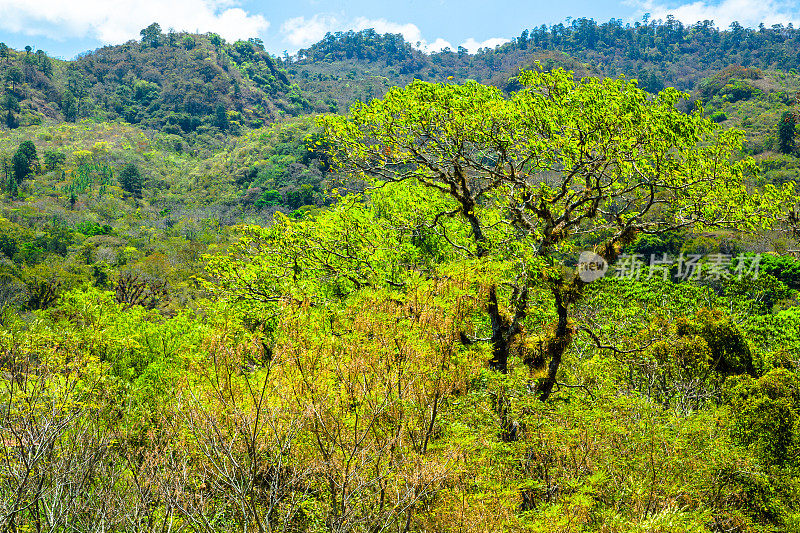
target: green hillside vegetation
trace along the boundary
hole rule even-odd
[[[9,178],[13,177],[13,157],[21,143],[32,143],[38,155],[38,164],[23,183],[20,179],[17,199],[28,197],[53,197],[88,194],[91,198],[92,186],[117,185],[116,175],[125,163],[135,163],[142,172],[142,197],[163,208],[175,205],[190,206],[207,205],[224,206],[249,205],[246,190],[249,185],[280,190],[280,198],[272,205],[296,207],[319,205],[324,201],[325,173],[330,171],[324,155],[316,144],[319,134],[311,119],[299,118],[252,130],[245,135],[214,138],[205,144],[188,145],[180,136],[148,131],[123,123],[84,121],[78,124],[47,124],[14,130],[0,139],[0,151],[8,167]],[[306,184],[311,191],[304,195],[297,192]]]
[[[0,420],[0,531],[223,532],[595,532],[800,533],[800,246],[798,30],[788,27],[716,30],[708,21],[687,27],[673,20],[632,24],[580,20],[531,30],[493,50],[422,53],[400,36],[367,31],[331,34],[293,57],[271,57],[257,39],[227,43],[215,34],[164,33],[156,23],[142,30],[140,39],[61,61],[41,51],[0,49]],[[607,275],[591,283],[582,277],[578,257],[593,250],[608,263]]]
[[[21,126],[36,124],[47,118],[53,119],[62,118],[61,107],[62,90],[56,82],[65,70],[67,63],[50,57],[41,49],[34,53],[30,48],[23,51],[16,51],[0,42],[0,77],[3,89],[0,104],[2,108],[2,122],[5,127],[11,129]]]
[[[226,247],[229,226],[244,222],[269,224],[275,211],[300,216],[327,203],[327,167],[313,147],[315,137],[313,121],[302,119],[250,131],[245,137],[225,137],[218,143],[190,148],[180,136],[165,134],[148,135],[133,125],[87,121],[17,128],[0,140],[0,156],[7,167],[3,187],[6,199],[0,210],[1,229],[0,248],[4,286],[26,288],[15,295],[13,304],[27,308],[48,307],[64,291],[87,283],[109,288],[130,272],[168,283],[179,307],[199,293],[190,278],[202,270],[202,255]],[[13,159],[22,144],[32,144],[37,154],[36,163],[18,184],[14,175]],[[42,302],[29,300],[43,281],[53,290],[52,301]]]
[[[800,78],[796,73],[777,70],[763,71],[759,69],[731,66],[701,81],[695,95],[702,101],[708,117],[728,128],[736,128],[745,132],[745,151],[754,157],[762,171],[758,178],[758,184],[770,183],[778,185],[797,179],[800,167],[799,153],[794,145],[796,115],[798,111],[796,95],[800,89]],[[791,141],[789,146],[780,140],[783,136]]]
[[[35,53],[18,52],[5,48],[4,59],[0,63],[0,76],[5,82],[3,100],[7,127],[40,123],[44,119],[59,119],[71,122],[84,118],[100,121],[120,119],[147,128],[185,136],[212,135],[230,130],[235,134],[242,127],[259,127],[284,115],[297,115],[308,111],[308,106],[274,58],[265,52],[260,41],[256,40],[227,43],[215,34],[198,35],[170,32],[164,35],[155,23],[142,31],[142,40],[103,48],[82,55],[72,62],[54,61],[40,50]]]
[[[653,93],[670,85],[689,92],[697,89],[702,80],[731,65],[787,71],[800,68],[797,45],[800,40],[800,30],[782,25],[749,29],[735,23],[729,28],[720,30],[709,20],[686,26],[672,17],[665,21],[648,20],[627,25],[618,19],[599,24],[592,19],[576,18],[569,23],[528,29],[508,43],[492,49],[485,48],[472,55],[462,48],[425,55],[397,35],[382,36],[371,30],[330,34],[307,49],[300,50],[286,67],[320,112],[328,107],[346,109],[352,101],[380,97],[393,85],[404,85],[415,79],[436,81],[472,79],[504,88],[521,67],[531,67],[538,59],[546,68],[563,67],[582,75],[624,76],[639,79],[641,86]]]

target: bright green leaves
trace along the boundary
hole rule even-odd
[[[501,146],[510,140],[504,137],[506,132],[490,127],[493,121],[487,119],[487,115],[495,116],[497,124],[501,121],[508,105],[499,90],[472,82],[460,86],[414,82],[404,89],[392,88],[383,100],[375,100],[368,104],[358,104],[353,107],[350,121],[339,117],[326,117],[322,119],[326,136],[339,142],[340,156],[337,162],[356,161],[365,168],[398,167],[398,171],[424,179],[429,178],[442,168],[440,163],[457,160],[465,155],[478,157],[482,144]]]
[[[271,307],[282,302],[339,298],[364,287],[385,286],[402,287],[416,261],[415,247],[402,233],[393,230],[386,219],[378,217],[375,212],[356,195],[343,199],[333,208],[307,220],[294,220],[279,214],[270,228],[250,226],[240,228],[242,237],[227,256],[210,258],[209,271],[218,283],[217,287],[235,301],[249,302],[254,305]]]
[[[797,375],[783,368],[778,368],[757,379],[743,377],[729,383],[729,400],[733,408],[735,435],[740,442],[750,447],[762,461],[768,465],[796,465],[800,450],[800,382]]]
[[[719,227],[747,230],[772,227],[786,218],[786,207],[798,203],[793,183],[783,188],[768,187],[761,196],[746,189],[757,168],[751,159],[740,160],[741,134],[734,132],[718,133],[699,107],[689,114],[678,108],[687,95],[670,88],[653,97],[626,79],[574,79],[573,74],[559,69],[549,72],[522,72],[518,79],[524,88],[507,98],[495,88],[469,82],[460,86],[416,82],[390,91],[385,98],[354,107],[349,117],[326,117],[320,120],[339,169],[376,186],[423,187],[449,200],[428,213],[422,226],[432,228],[455,252],[516,267],[500,284],[510,288],[506,309],[501,311],[494,288],[486,311],[491,315],[495,368],[505,373],[509,340],[521,332],[520,321],[525,319],[530,291],[538,285],[548,286],[559,314],[558,338],[541,398],[546,399],[552,389],[563,351],[571,340],[567,326],[570,306],[581,299],[584,283],[568,273],[567,263],[582,249],[593,248],[610,264],[639,233],[659,234],[673,229]],[[447,238],[447,231],[466,238],[466,242]],[[461,231],[452,232],[453,221],[461,223]]]
[[[549,397],[564,350],[572,340],[569,332],[570,306],[581,300],[585,283],[571,274],[570,262],[582,249],[593,248],[610,264],[639,233],[659,234],[669,230],[727,227],[742,230],[773,227],[785,217],[786,206],[796,204],[794,184],[753,194],[747,187],[757,168],[751,159],[740,159],[741,133],[718,132],[699,107],[688,114],[677,105],[688,96],[671,88],[653,97],[625,79],[575,79],[571,73],[557,70],[549,73],[524,71],[519,79],[525,88],[506,98],[498,89],[471,82],[460,85],[431,84],[417,81],[404,88],[393,88],[383,99],[356,105],[348,117],[325,117],[320,120],[337,169],[373,186],[365,200],[350,198],[312,220],[293,222],[280,219],[268,230],[250,228],[235,255],[212,265],[225,290],[246,302],[276,303],[288,299],[300,302],[344,297],[366,287],[405,288],[406,282],[421,273],[441,272],[447,263],[465,258],[496,265],[499,274],[485,295],[491,330],[493,349],[492,367],[505,373],[510,343],[522,330],[535,291],[544,290],[557,311],[559,324],[548,352],[551,361],[541,398]],[[244,258],[253,258],[252,265],[242,266]]]
[[[412,180],[453,197],[462,220],[482,231],[473,233],[476,240],[491,240],[490,233],[503,227],[495,223],[505,217],[515,229],[542,242],[542,247],[557,246],[578,231],[611,229],[655,232],[675,226],[725,226],[747,229],[773,226],[782,216],[783,206],[795,202],[793,185],[765,190],[763,195],[752,195],[745,187],[757,170],[751,159],[737,160],[741,145],[740,132],[718,132],[699,107],[689,114],[677,108],[688,95],[669,88],[654,97],[639,89],[634,81],[586,78],[576,82],[572,74],[559,69],[549,73],[527,71],[518,77],[525,88],[506,99],[497,89],[470,82],[458,86],[415,82],[404,88],[393,88],[383,99],[355,106],[349,117],[327,117],[320,119],[340,169],[383,182]],[[503,213],[493,221],[484,219],[494,209]]]

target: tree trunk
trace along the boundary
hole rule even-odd
[[[556,309],[558,316],[558,321],[555,333],[552,338],[548,341],[546,350],[550,360],[548,366],[548,372],[546,378],[539,386],[540,398],[541,401],[547,401],[557,381],[557,373],[563,356],[572,339],[572,331],[568,325],[568,308],[569,304],[564,300],[560,288],[556,287],[553,290],[556,302]]]
[[[487,309],[490,316],[492,329],[492,335],[491,340],[493,357],[490,361],[491,368],[504,374],[507,373],[507,364],[509,349],[508,335],[510,328],[507,320],[502,314],[499,309],[496,292],[496,287],[492,286],[489,293],[489,301]]]

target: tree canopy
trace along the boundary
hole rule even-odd
[[[440,201],[424,222],[464,257],[506,261],[514,265],[510,276],[490,288],[485,308],[491,320],[492,366],[505,373],[509,348],[522,329],[533,287],[547,286],[559,318],[546,350],[550,360],[546,378],[538,385],[544,400],[552,390],[562,355],[576,329],[569,322],[569,307],[580,299],[586,283],[567,267],[583,247],[591,248],[611,264],[618,258],[621,248],[640,234],[659,234],[671,229],[722,227],[745,230],[771,226],[782,219],[787,205],[794,204],[793,187],[766,187],[761,195],[748,194],[745,179],[757,171],[752,159],[735,159],[742,142],[740,132],[717,130],[699,107],[687,114],[676,106],[689,96],[671,88],[653,96],[638,88],[636,82],[623,79],[574,79],[572,74],[558,69],[550,73],[527,71],[519,76],[523,89],[507,98],[497,89],[472,82],[456,85],[415,82],[404,88],[392,88],[384,99],[354,106],[348,117],[324,117],[325,134],[334,147],[333,159],[341,171],[369,179],[375,187],[419,183]],[[456,220],[463,226],[461,234],[448,234],[446,220]]]
[[[122,188],[127,192],[131,194],[136,198],[141,198],[142,194],[142,189],[143,179],[137,166],[133,163],[127,163],[119,170],[119,182]]]
[[[23,141],[19,146],[12,159],[13,172],[14,178],[17,184],[21,184],[22,182],[33,174],[38,166],[38,157],[36,148],[32,141]]]
[[[159,46],[162,35],[162,31],[160,25],[157,23],[152,23],[147,27],[141,30],[140,34],[142,38],[142,42],[148,44],[153,47]]]
[[[796,74],[730,67],[701,88],[705,111],[672,89],[655,96],[653,79],[579,80],[565,72],[517,74],[515,61],[494,51],[434,54],[433,63],[457,58],[466,70],[449,85],[417,83],[356,107],[348,117],[290,119],[250,106],[265,97],[251,91],[273,63],[258,40],[238,41],[168,31],[157,47],[135,41],[82,56],[72,64],[54,58],[52,79],[34,67],[40,55],[10,50],[0,72],[19,64],[26,78],[0,102],[2,118],[19,126],[0,141],[0,395],[0,495],[0,530],[128,531],[134,524],[178,532],[544,531],[579,532],[795,531],[800,514],[800,260],[792,256],[799,233],[776,231],[795,204],[796,154],[778,154],[777,123],[800,85]],[[273,93],[278,109],[320,109],[318,101],[294,85],[303,63],[286,62],[286,90]],[[324,62],[362,98],[384,94],[359,80],[358,57],[345,56],[347,69]],[[483,79],[472,61],[502,58],[498,90],[461,79]],[[570,35],[609,51],[605,30],[579,20]],[[611,263],[604,278],[586,277],[581,265]],[[16,151],[25,171],[37,169],[18,186],[12,159]],[[401,83],[387,70],[388,80],[370,73],[375,88]],[[691,276],[681,269],[685,257],[698,259]],[[688,44],[662,34],[674,53]],[[720,131],[740,124],[747,129],[744,152],[741,133]],[[738,275],[744,262],[757,277]]]
[[[795,140],[796,134],[796,117],[792,111],[786,111],[782,115],[778,125],[778,139],[780,152],[787,154],[791,154],[795,152],[796,148],[796,144]]]

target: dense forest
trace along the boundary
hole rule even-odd
[[[785,26],[718,29],[709,21],[687,26],[671,19],[628,24],[581,19],[532,29],[493,49],[422,52],[401,37],[369,30],[333,34],[292,56],[274,57],[258,39],[228,43],[218,35],[165,32],[155,23],[141,30],[141,39],[59,61],[42,50],[0,48],[0,528],[12,532],[420,531],[800,532],[800,214],[798,116],[800,30]]]

